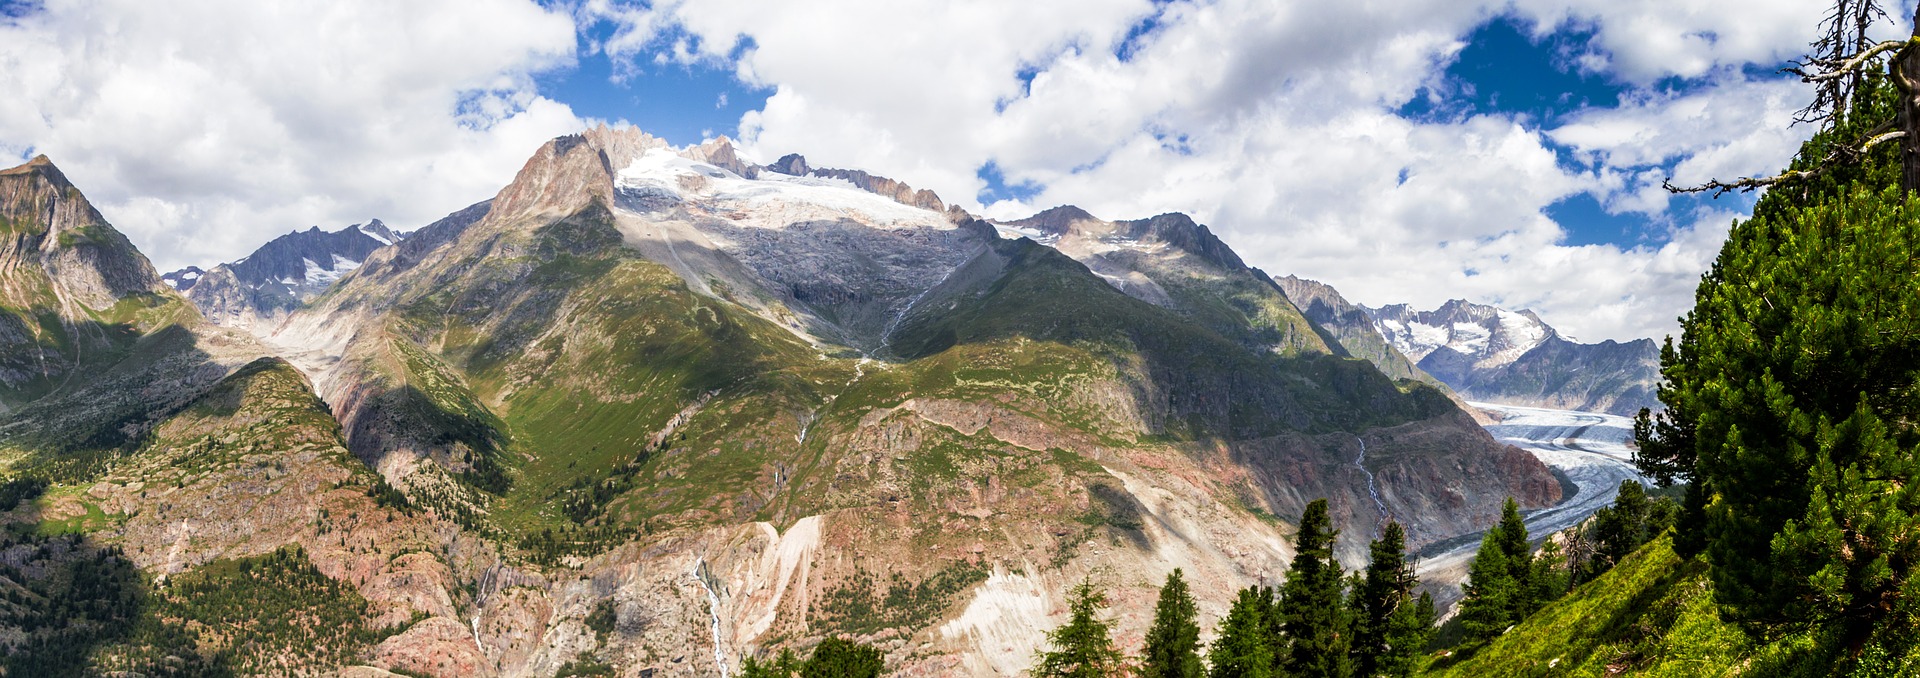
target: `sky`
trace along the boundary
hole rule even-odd
[[[1184,211],[1209,226],[1255,267],[1329,282],[1355,303],[1433,308],[1451,297],[1533,311],[1583,342],[1672,334],[1731,223],[1751,210],[1753,195],[1671,197],[1660,185],[1777,173],[1813,129],[1788,123],[1812,91],[1777,70],[1802,54],[1815,33],[1823,3],[1791,0],[1727,3],[1699,0],[985,0],[963,3],[927,0],[454,0],[297,2],[289,0],[0,0],[0,161],[46,154],[163,270],[234,260],[278,234],[315,225],[333,229],[374,218],[410,230],[497,192],[543,141],[602,122],[632,124],[680,145],[726,135],[758,162],[800,152],[815,166],[855,168],[899,179],[990,218],[1016,218],[1065,203],[1110,220]]]

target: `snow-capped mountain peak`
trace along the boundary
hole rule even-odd
[[[1509,365],[1556,334],[1531,311],[1512,311],[1455,299],[1432,311],[1414,311],[1405,303],[1369,310],[1382,334],[1412,360],[1419,361],[1440,348],[1445,348],[1468,358],[1476,368],[1487,369]]]

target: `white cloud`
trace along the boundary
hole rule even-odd
[[[254,0],[185,3],[48,1],[43,10],[0,27],[0,151],[47,153],[162,269],[238,258],[278,233],[313,224],[332,226],[378,217],[400,226],[420,225],[497,191],[540,142],[584,125],[568,107],[536,95],[532,74],[572,63],[575,41],[572,18],[524,0],[436,0],[417,2],[265,2]]]
[[[1538,30],[1544,32],[1572,21],[1598,28],[1594,46],[1606,54],[1606,70],[1631,82],[1646,84],[1667,76],[1690,78],[1708,75],[1718,67],[1751,63],[1771,68],[1803,54],[1817,24],[1830,4],[1803,0],[1747,0],[1734,5],[1713,0],[1513,0],[1515,11],[1538,22]]]
[[[1702,0],[1359,0],[1352,2],[1198,0],[1153,4],[1140,0],[980,3],[856,0],[785,3],[714,0],[653,6],[696,40],[700,59],[732,61],[743,80],[776,88],[764,107],[740,120],[747,147],[765,157],[802,151],[817,165],[858,167],[935,189],[950,201],[969,205],[986,184],[974,172],[993,161],[1008,183],[1044,186],[1031,200],[975,206],[993,216],[1019,216],[1053,204],[1073,202],[1111,219],[1183,210],[1208,223],[1256,266],[1323,279],[1361,302],[1433,305],[1453,296],[1534,308],[1570,334],[1593,340],[1657,335],[1673,330],[1732,213],[1675,220],[1658,185],[1670,165],[1682,181],[1770,170],[1784,162],[1806,130],[1784,129],[1797,92],[1792,85],[1745,79],[1743,64],[1771,66],[1805,48],[1820,9],[1800,0],[1762,0],[1734,10]],[[1534,22],[1542,34],[1571,23],[1589,28],[1592,44],[1570,61],[1646,89],[1618,109],[1582,111],[1554,130],[1539,129],[1536,121],[1497,116],[1419,124],[1391,113],[1425,87],[1445,86],[1440,75],[1474,27],[1507,12]],[[1549,205],[1583,191],[1597,195],[1611,212],[1641,212],[1669,238],[1661,245],[1566,245],[1563,230],[1543,213]],[[1674,76],[1712,84],[1685,96],[1645,94]],[[1130,28],[1150,16],[1158,26],[1115,56]],[[1599,163],[1583,169],[1558,162],[1556,147]]]
[[[917,0],[579,2],[553,11],[522,0],[302,4],[211,2],[188,6],[55,0],[44,12],[0,32],[0,150],[50,152],[162,266],[233,258],[271,234],[312,223],[335,224],[374,216],[416,224],[494,192],[540,141],[582,125],[567,107],[538,96],[531,74],[572,63],[577,26],[615,26],[585,50],[617,59],[615,80],[664,64],[720,65],[774,94],[739,119],[745,150],[764,159],[801,151],[817,166],[853,167],[890,175],[996,216],[1071,202],[1113,219],[1185,210],[1209,224],[1256,266],[1323,279],[1360,302],[1434,304],[1453,296],[1535,309],[1566,332],[1591,340],[1670,332],[1733,213],[1676,216],[1658,182],[1766,172],[1782,163],[1806,130],[1783,127],[1800,94],[1793,85],[1742,76],[1746,64],[1773,65],[1803,49],[1819,11],[1801,0],[1759,0],[1733,11],[1701,0],[1176,0],[1076,0],[954,3]],[[1575,112],[1551,130],[1530,119],[1491,115],[1437,122],[1408,121],[1392,113],[1426,87],[1446,90],[1441,74],[1473,27],[1504,13],[1532,20],[1541,33],[1572,23],[1590,28],[1592,42],[1570,62],[1640,87],[1621,107]],[[1585,191],[1614,213],[1640,213],[1667,236],[1665,244],[1569,246],[1545,208]],[[1043,187],[1030,201],[972,205],[986,184],[975,172],[991,161],[1009,183]],[[1654,85],[1678,76],[1709,84],[1684,95],[1659,94]]]

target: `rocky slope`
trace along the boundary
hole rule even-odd
[[[373,251],[402,241],[406,237],[376,219],[363,224],[352,225],[335,232],[324,232],[317,226],[275,238],[239,261],[220,264],[205,272],[193,267],[167,274],[164,278],[197,306],[211,323],[244,329],[272,327],[285,317],[288,312],[323,292],[344,274],[360,265]]]
[[[1306,318],[1203,228],[1176,214],[1132,223],[1067,218],[1051,248],[1000,237],[1001,228],[1051,228],[1059,213],[1007,226],[978,221],[889,181],[851,179],[787,158],[775,167],[747,167],[717,145],[679,150],[632,130],[599,129],[545,145],[479,219],[417,257],[385,249],[269,337],[310,374],[346,429],[350,449],[432,510],[523,549],[524,598],[497,604],[550,610],[547,633],[572,629],[601,604],[640,618],[699,615],[700,596],[672,604],[668,587],[700,582],[716,592],[725,654],[805,645],[825,633],[851,633],[881,644],[903,673],[1016,673],[1049,623],[1064,585],[1093,568],[1120,573],[1115,595],[1143,599],[1171,566],[1183,566],[1217,591],[1280,574],[1285,518],[1314,496],[1333,496],[1349,529],[1340,547],[1350,561],[1386,513],[1411,523],[1422,543],[1477,528],[1509,493],[1536,507],[1558,500],[1559,486],[1531,456],[1493,442],[1436,390],[1391,380],[1363,361],[1334,356]],[[713,656],[710,637],[675,646],[638,633],[560,652],[528,636],[487,636],[482,638],[537,675],[582,649],[613,663],[679,673],[713,670],[673,660]],[[1106,253],[1095,269],[1063,254],[1107,237],[1146,243],[1137,253]],[[595,594],[573,594],[580,579],[609,582]],[[616,572],[679,573],[651,581]],[[1206,608],[1216,614],[1227,601],[1210,593]],[[1144,619],[1122,624],[1135,643]]]
[[[1659,378],[1659,348],[1650,338],[1621,343],[1609,340],[1596,344],[1582,344],[1567,340],[1529,311],[1515,312],[1456,299],[1433,311],[1415,311],[1403,304],[1368,310],[1378,332],[1424,371],[1443,381],[1469,400],[1515,405],[1599,412],[1631,417],[1642,408],[1660,408],[1655,392]]]
[[[1384,373],[1397,379],[1414,379],[1445,390],[1451,390],[1444,382],[1423,371],[1382,334],[1365,308],[1348,301],[1332,287],[1320,282],[1289,275],[1275,281],[1314,324],[1325,332],[1330,346],[1337,346],[1347,355],[1368,360]]]
[[[809,168],[796,156],[769,168],[747,164],[723,141],[679,150],[635,130],[601,128],[546,143],[501,193],[367,255],[335,285],[252,338],[209,324],[153,275],[120,339],[111,366],[44,393],[27,393],[0,423],[0,472],[10,488],[0,585],[52,599],[75,568],[138,573],[95,599],[150,596],[160,612],[92,621],[49,645],[33,606],[0,607],[0,645],[82,647],[80,655],[19,654],[49,666],[109,671],[241,661],[240,672],[550,676],[571,660],[607,662],[624,675],[715,675],[745,654],[806,647],[833,633],[880,645],[899,675],[1017,675],[1063,612],[1062,591],[1097,572],[1118,602],[1120,642],[1137,647],[1157,584],[1174,566],[1186,569],[1210,625],[1238,586],[1283,577],[1291,519],[1312,497],[1331,497],[1342,529],[1340,556],[1353,565],[1385,517],[1409,523],[1417,547],[1485,527],[1509,494],[1536,508],[1559,501],[1560,485],[1533,456],[1496,442],[1438,391],[1340,353],[1276,285],[1183,215],[1109,223],[1069,208],[1002,225],[981,221],[891,179]],[[197,594],[286,581],[305,594],[254,610]],[[291,635],[261,621],[268,609],[328,622],[324,636]],[[1030,229],[1047,244],[1000,235]],[[141,594],[144,575],[167,581]]]

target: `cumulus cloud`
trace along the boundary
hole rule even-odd
[[[1201,218],[1258,267],[1327,280],[1360,303],[1434,305],[1452,296],[1533,309],[1570,334],[1592,340],[1666,334],[1740,206],[1672,201],[1658,183],[1763,173],[1781,166],[1809,129],[1785,127],[1804,95],[1794,84],[1755,75],[1798,53],[1812,36],[1819,8],[1799,0],[1755,0],[1734,11],[1703,0],[1287,0],[1055,0],[1050,2],[593,0],[537,5],[531,0],[293,3],[217,0],[176,7],[124,0],[51,0],[44,10],[0,26],[0,151],[50,153],[161,266],[232,259],[274,233],[312,223],[339,224],[375,216],[413,226],[496,191],[540,141],[583,125],[567,106],[540,96],[533,75],[573,65],[576,51],[613,59],[616,82],[667,64],[723,68],[771,96],[738,119],[744,150],[764,160],[799,151],[819,166],[853,167],[890,175],[992,216],[1015,217],[1067,202],[1115,219],[1182,210]],[[1543,36],[1570,29],[1586,43],[1563,61],[1629,88],[1620,106],[1563,112],[1553,123],[1484,111],[1444,120],[1410,120],[1395,113],[1415,96],[1456,85],[1442,75],[1476,26],[1511,15]],[[1610,212],[1646,219],[1648,242],[1574,246],[1547,208],[1586,193]],[[1022,200],[988,192],[987,166],[1006,184],[1033,188]]]
[[[776,89],[765,105],[740,119],[746,147],[764,157],[802,151],[819,165],[853,166],[892,175],[994,216],[1015,218],[1054,204],[1075,203],[1111,219],[1183,210],[1208,223],[1256,266],[1323,279],[1362,303],[1434,305],[1452,296],[1535,309],[1568,333],[1592,340],[1670,333],[1735,212],[1685,213],[1658,186],[1669,173],[1682,181],[1771,171],[1787,159],[1807,130],[1785,127],[1800,94],[1791,84],[1743,75],[1748,65],[1773,66],[1805,49],[1820,8],[1798,0],[1760,0],[1734,10],[1702,0],[1408,0],[1325,3],[1258,0],[1064,0],[1046,3],[941,3],[924,0],[828,0],[804,4],[714,0],[651,4],[647,21],[671,23],[682,36],[655,49],[733,64],[743,80]],[[1502,15],[1530,22],[1539,36],[1574,27],[1590,44],[1566,60],[1631,88],[1618,108],[1574,111],[1550,130],[1521,117],[1482,114],[1450,121],[1410,121],[1394,113],[1422,90],[1446,87],[1442,73],[1475,27]],[[1593,194],[1611,213],[1644,215],[1659,242],[1574,246],[1546,208],[1581,193]],[[989,184],[976,173],[990,163],[1009,184],[1040,188],[1025,200],[974,201]]]
[[[574,19],[526,0],[427,0],[403,3],[348,1],[315,3],[232,0],[186,3],[50,0],[39,10],[0,23],[0,146],[5,154],[47,153],[161,268],[236,259],[276,234],[313,224],[336,226],[378,217],[401,227],[417,226],[496,192],[540,142],[583,126],[567,106],[539,96],[532,75],[574,62]]]

